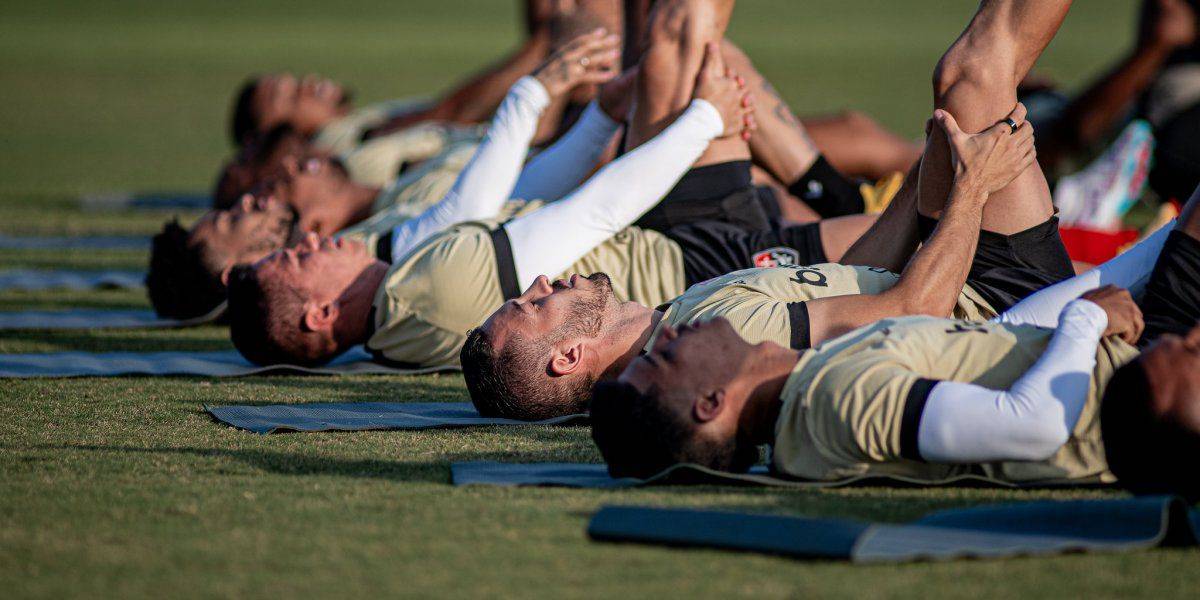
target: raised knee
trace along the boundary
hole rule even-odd
[[[994,53],[986,57],[980,52],[972,52],[967,49],[956,47],[946,53],[937,64],[933,73],[932,84],[936,105],[942,106],[952,91],[961,88],[967,88],[983,93],[993,94],[1004,93],[1013,94],[1016,86],[1012,67],[1009,61],[998,60]]]
[[[849,129],[857,133],[863,133],[872,132],[879,129],[879,125],[874,119],[862,111],[854,109],[847,109],[838,113],[838,119]]]
[[[652,12],[648,36],[649,47],[702,45],[708,41],[715,27],[716,14],[710,2],[699,0],[676,0],[663,3]]]

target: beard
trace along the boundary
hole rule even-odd
[[[595,273],[585,278],[596,286],[572,301],[571,311],[572,317],[556,330],[553,337],[559,341],[573,337],[595,337],[600,333],[605,323],[605,317],[609,310],[610,306],[617,304],[617,300],[611,286],[611,280],[605,273]]]

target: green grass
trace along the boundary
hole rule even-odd
[[[203,404],[394,400],[454,401],[467,399],[459,376],[353,378],[279,377],[216,381],[176,377],[5,381],[0,396],[0,581],[7,597],[312,595],[665,596],[1053,596],[1189,596],[1200,588],[1200,553],[1188,551],[866,567],[749,555],[590,543],[583,534],[588,515],[604,503],[686,506],[901,521],[932,510],[995,501],[1106,496],[1096,491],[903,490],[875,488],[811,492],[709,487],[606,491],[449,487],[448,464],[455,460],[598,461],[585,428],[524,428],[256,436],[217,425],[200,411]],[[0,29],[0,82],[6,110],[0,111],[0,233],[11,235],[150,235],[170,212],[86,212],[73,207],[76,195],[114,190],[204,190],[228,151],[225,122],[231,91],[248,73],[281,68],[321,72],[352,82],[363,100],[434,92],[516,44],[513,2],[206,2],[162,3],[147,1],[4,3]],[[930,68],[973,10],[971,2],[742,0],[732,33],[801,114],[859,108],[907,135],[917,135],[928,112]],[[1123,51],[1131,38],[1132,0],[1079,2],[1039,69],[1075,87]],[[0,332],[0,352],[228,349],[225,329],[205,327],[182,331]],[[143,268],[145,252],[0,251],[0,267]],[[145,306],[140,292],[104,291],[92,293],[0,293],[0,309]]]

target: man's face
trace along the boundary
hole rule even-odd
[[[289,206],[271,196],[257,196],[244,195],[234,206],[228,209],[208,212],[195,224],[190,235],[190,244],[204,244],[210,258],[215,258],[222,263],[222,268],[238,264],[251,263],[286,245],[294,235],[295,213]]]
[[[321,209],[333,200],[345,184],[347,179],[343,170],[329,157],[307,152],[295,157],[285,157],[283,168],[276,170],[276,176],[267,185],[271,193],[285,202],[299,213],[299,228],[305,232],[314,232],[320,235],[331,235],[335,231],[326,231],[332,226],[322,221],[326,213]]]
[[[263,76],[256,86],[253,98],[254,111],[259,116],[260,127],[263,131],[282,123],[289,123],[298,131],[304,134],[312,134],[331,121],[343,114],[348,103],[348,96],[342,86],[331,80],[309,74],[300,80],[288,72]]]
[[[750,359],[754,347],[739,336],[726,319],[717,318],[712,320],[685,325],[677,328],[664,324],[651,350],[631,362],[619,377],[619,381],[626,382],[645,394],[652,389],[679,392],[657,395],[675,402],[686,403],[713,390],[726,388],[737,378],[742,366]]]
[[[255,268],[259,277],[266,280],[272,280],[294,290],[306,299],[316,303],[332,302],[338,299],[369,267],[378,262],[361,242],[320,237],[310,233],[294,247],[277,251],[256,263]]]
[[[520,296],[504,303],[483,325],[483,329],[494,340],[497,347],[502,347],[509,336],[515,333],[525,339],[544,339],[554,333],[569,328],[573,334],[593,336],[598,334],[607,314],[616,309],[618,302],[612,290],[610,280],[605,273],[595,273],[586,277],[575,274],[551,283],[547,277],[541,276]]]
[[[1155,414],[1162,415],[1170,414],[1170,419],[1200,435],[1200,325],[1183,336],[1165,334],[1140,356],[1140,360],[1150,385],[1152,409]]]

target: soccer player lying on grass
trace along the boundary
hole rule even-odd
[[[319,153],[294,155],[286,134],[275,138],[281,149],[282,175],[270,189],[242,197],[230,209],[211,211],[200,218],[190,231],[170,221],[153,241],[147,285],[152,303],[159,315],[175,318],[197,317],[213,310],[225,300],[227,274],[234,265],[253,262],[274,251],[297,242],[307,230],[328,234],[341,231],[372,239],[417,214],[435,198],[470,196],[492,184],[487,170],[479,170],[474,177],[458,177],[467,147],[440,160],[427,162],[386,188],[373,188],[352,182],[339,162]],[[527,116],[535,118],[552,98],[534,79],[515,88],[501,107],[487,137],[475,151],[474,161],[521,165],[527,150]],[[618,125],[598,105],[589,109],[569,134],[530,165],[528,181],[541,181],[555,176],[572,177],[570,172],[560,173],[566,156],[575,167],[590,170],[604,149],[596,146],[614,136]],[[551,87],[558,97],[580,82],[608,75],[601,69],[612,60],[618,40],[597,30],[562,48],[538,70],[537,78],[558,78]],[[623,92],[619,88],[604,99],[608,110],[620,115]],[[566,68],[586,60],[591,68]],[[524,185],[515,191],[526,193]],[[535,188],[528,193],[543,193]]]
[[[664,329],[652,351],[634,361],[616,381],[597,384],[591,408],[595,439],[614,476],[646,476],[681,461],[737,472],[758,459],[757,445],[771,444],[772,467],[782,475],[833,482],[863,476],[892,476],[929,484],[968,474],[1013,484],[1106,483],[1117,479],[1135,491],[1182,493],[1199,499],[1200,479],[1175,461],[1200,453],[1200,401],[1196,386],[1200,352],[1200,192],[1196,191],[1174,228],[1166,228],[1106,265],[1038,292],[988,324],[921,317],[882,320],[800,353],[771,342],[750,344],[722,318]],[[1103,281],[1146,286],[1136,305],[1127,291],[1110,285],[1080,295],[1080,291]]]
[[[1015,100],[1016,84],[1058,27],[1067,6],[1047,3],[1032,8],[1018,2],[1012,12],[1035,12],[1043,32],[1020,40],[999,27],[992,13],[1010,10],[1007,5],[986,2],[981,10],[988,19],[973,21],[972,44],[966,55],[956,43],[942,60],[935,75],[939,124],[931,129],[918,187],[915,169],[893,203],[836,265],[732,273],[701,284],[659,311],[646,304],[618,303],[604,287],[602,276],[594,275],[577,287],[568,282],[534,287],[501,310],[470,336],[462,361],[471,397],[482,414],[528,419],[579,412],[585,408],[591,382],[614,378],[644,349],[653,345],[657,325],[724,315],[751,341],[769,339],[800,350],[881,318],[917,314],[984,320],[998,315],[1033,292],[1073,276],[1073,268],[1060,239],[1045,179],[1033,160],[1031,129],[1021,124],[1025,111]],[[527,317],[518,310],[524,303],[551,303],[568,308]],[[976,72],[982,63],[1009,70],[1010,76],[1002,78]],[[983,114],[992,128],[976,136],[965,135],[959,127],[985,128]],[[915,257],[912,252],[923,236],[925,244]],[[758,133],[762,138],[780,127]]]
[[[540,110],[563,85],[549,72],[544,83],[533,77],[520,79],[511,96],[527,110],[499,114],[486,140],[455,186],[463,188],[396,229],[390,237],[391,266],[359,244],[309,238],[297,248],[278,252],[253,265],[235,268],[229,279],[229,316],[233,343],[249,360],[259,363],[319,364],[362,342],[381,359],[411,365],[455,367],[465,332],[543,271],[561,272],[573,266],[590,270],[613,269],[622,297],[662,302],[685,288],[685,251],[666,235],[627,226],[663,196],[713,139],[742,134],[752,125],[752,105],[734,78],[727,74],[714,45],[709,67],[701,71],[692,106],[663,133],[610,164],[572,192],[595,163],[579,159],[591,153],[585,148],[554,154],[520,169]],[[506,199],[518,194],[549,201],[548,205],[503,224],[494,218]],[[615,75],[616,53],[599,60],[573,62],[568,68],[588,70],[594,80]],[[591,145],[606,146],[617,125],[612,122],[601,140],[597,135]],[[743,243],[777,233],[745,234]],[[511,135],[492,136],[497,129],[511,131]],[[559,144],[575,143],[568,134]]]
[[[485,121],[494,111],[508,90],[518,78],[529,73],[550,54],[554,29],[563,26],[556,21],[585,18],[581,15],[565,13],[587,13],[587,18],[598,26],[617,32],[620,21],[620,8],[615,0],[586,0],[575,7],[576,2],[551,2],[527,0],[525,8],[529,37],[512,55],[464,83],[431,106],[415,110],[410,102],[387,102],[353,110],[351,94],[341,85],[331,80],[310,75],[299,79],[288,72],[250,78],[235,95],[231,123],[232,140],[239,146],[249,141],[256,132],[265,132],[280,124],[289,124],[298,132],[311,138],[317,149],[333,153],[342,153],[377,135],[386,134],[423,121],[469,124]]]

